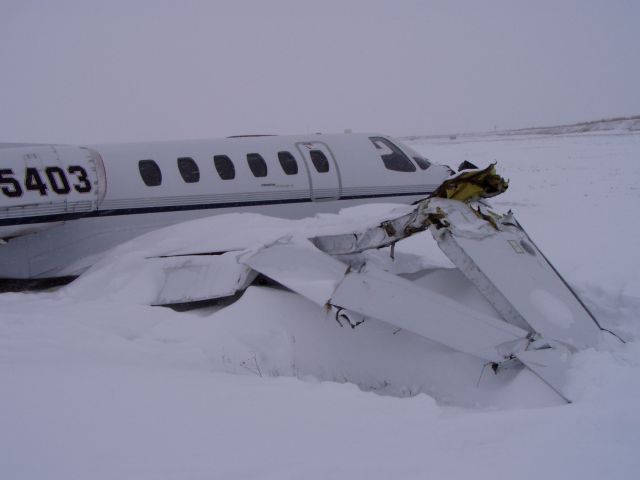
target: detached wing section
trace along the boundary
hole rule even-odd
[[[357,270],[312,247],[284,244],[266,248],[241,260],[252,268],[282,284],[319,305],[336,311],[355,312],[361,317],[375,318],[438,342],[451,348],[494,362],[501,361],[504,356],[497,350],[502,343],[525,338],[528,332],[496,318],[474,311],[435,292],[423,289],[409,281],[370,265],[363,265]]]
[[[468,172],[447,181],[433,196],[417,204],[411,212],[355,232],[309,238],[288,235],[273,243],[238,252],[228,252],[221,255],[193,255],[163,258],[164,280],[155,304],[167,304],[230,297],[242,292],[260,273],[323,307],[341,323],[346,320],[353,328],[367,318],[377,319],[490,363],[495,371],[514,362],[526,366],[566,400],[564,385],[571,352],[598,344],[602,330],[595,319],[510,213],[503,216],[492,211],[482,198],[496,195],[507,186],[491,166],[484,170]],[[406,237],[429,230],[444,253],[495,309],[495,315],[483,313],[367,262],[363,251],[391,246]]]
[[[512,216],[494,218],[490,212],[479,205],[479,211],[473,211],[464,203],[447,201],[439,205],[445,213],[449,226],[441,229],[436,225],[429,227],[441,249],[455,265],[474,284],[506,321],[536,332],[548,339],[565,343],[577,349],[583,349],[596,344],[601,330],[590,313]],[[482,217],[491,218],[496,227]]]
[[[456,350],[472,355],[491,362],[500,362],[505,358],[498,349],[502,344],[527,337],[527,332],[497,318],[471,310],[464,305],[437,293],[422,288],[405,279],[386,272],[371,265],[366,265],[361,270],[349,272],[333,293],[330,302],[335,307],[342,307],[369,317],[381,320],[430,339]]]

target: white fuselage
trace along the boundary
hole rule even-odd
[[[99,254],[120,243],[157,228],[209,215],[245,211],[286,218],[301,218],[319,212],[330,212],[361,203],[388,201],[408,203],[423,197],[450,175],[447,167],[428,163],[413,151],[393,140],[378,134],[337,134],[328,135],[241,137],[215,140],[198,140],[107,145],[84,147],[49,145],[18,145],[0,146],[0,236],[0,278],[28,279],[77,275],[93,263]]]

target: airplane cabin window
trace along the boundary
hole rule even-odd
[[[261,155],[256,153],[247,154],[247,161],[251,171],[255,177],[263,177],[267,176],[267,166],[265,161]]]
[[[192,158],[188,157],[182,157],[177,159],[177,163],[179,171],[183,179],[187,183],[194,183],[199,182],[200,174],[198,166]]]
[[[224,155],[217,155],[213,157],[215,167],[221,179],[226,180],[230,180],[235,178],[235,168],[232,161],[228,156]]]
[[[329,171],[329,162],[327,158],[323,152],[319,150],[312,150],[309,152],[313,164],[316,169],[319,173],[325,173]]]
[[[139,170],[142,179],[146,186],[159,186],[162,181],[162,176],[161,171],[159,167],[155,161],[149,159],[145,160],[141,160],[138,162]]]
[[[298,173],[298,165],[296,160],[290,152],[286,151],[278,152],[278,158],[281,166],[286,175],[294,175]]]
[[[380,155],[386,168],[393,171],[408,172],[416,172],[416,167],[411,161],[398,147],[388,140],[382,137],[370,137],[371,141],[378,150],[381,150]]]

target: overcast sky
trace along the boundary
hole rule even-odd
[[[87,143],[119,141],[216,137],[246,133],[294,133],[352,131],[373,131],[397,135],[447,133],[546,125],[640,113],[640,0],[568,1],[327,1],[119,1],[0,0],[0,141]]]

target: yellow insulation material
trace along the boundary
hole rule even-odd
[[[508,181],[496,173],[495,162],[482,170],[465,171],[452,178],[445,181],[430,195],[433,197],[452,199],[465,202],[480,198],[487,198],[495,196],[505,191],[508,187]]]

